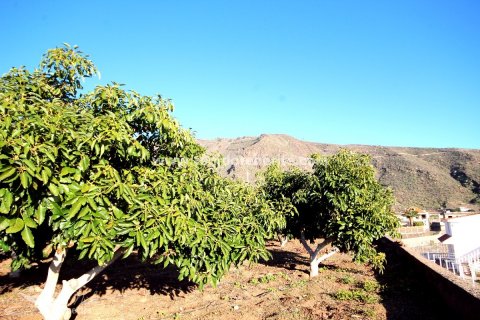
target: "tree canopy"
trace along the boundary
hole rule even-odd
[[[297,208],[298,216],[288,217],[286,227],[284,232],[300,239],[313,241],[318,238],[325,238],[325,244],[330,244],[336,249],[346,252],[353,252],[355,260],[362,262],[368,262],[381,269],[384,261],[384,255],[376,251],[373,242],[387,233],[394,234],[399,222],[391,210],[394,200],[391,190],[380,185],[375,177],[375,172],[368,155],[358,154],[344,149],[336,154],[329,156],[314,155],[312,159],[313,163],[313,172],[306,172],[295,168],[283,172],[278,164],[274,164],[268,168],[264,175],[265,179],[263,187],[270,200],[285,197]],[[309,249],[304,242],[313,262],[323,246],[318,246],[316,250]]]
[[[264,241],[285,224],[285,218],[272,209],[272,202],[266,200],[255,188],[220,177],[189,131],[182,128],[172,116],[173,104],[160,96],[151,97],[125,90],[117,83],[97,87],[91,92],[82,92],[82,81],[98,72],[93,63],[78,48],[67,46],[49,50],[43,57],[39,67],[32,72],[22,68],[14,68],[0,78],[0,239],[4,248],[15,253],[12,267],[16,269],[52,255],[61,264],[68,248],[74,258],[96,260],[100,266],[106,265],[119,254],[125,257],[135,251],[142,258],[166,265],[173,264],[179,268],[180,275],[200,284],[215,283],[231,266],[247,259],[252,261],[269,257]]]

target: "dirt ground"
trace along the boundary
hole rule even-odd
[[[290,241],[285,248],[279,248],[276,242],[268,246],[274,258],[270,261],[234,268],[222,280],[216,288],[207,285],[202,292],[192,283],[177,280],[177,271],[173,268],[162,269],[158,266],[140,263],[134,257],[118,261],[74,296],[71,302],[75,319],[219,319],[223,320],[238,319],[248,320],[259,319],[437,319],[448,318],[435,297],[402,262],[388,256],[389,262],[383,275],[375,274],[371,268],[354,263],[348,254],[336,254],[320,267],[320,277],[309,279],[306,255],[298,241]],[[40,291],[46,276],[46,265],[23,272],[19,279],[8,276],[9,260],[0,262],[0,319],[17,320],[41,319],[32,302]],[[70,265],[66,262],[63,272],[65,278],[77,277],[89,267],[82,264]]]

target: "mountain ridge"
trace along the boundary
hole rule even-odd
[[[307,170],[311,169],[310,155],[316,153],[324,155],[333,154],[344,148],[354,151],[371,155],[373,164],[377,172],[377,177],[382,184],[391,187],[397,200],[395,210],[402,210],[410,206],[415,206],[432,209],[446,206],[454,208],[464,206],[478,208],[480,204],[480,149],[413,147],[397,147],[362,145],[358,144],[340,145],[306,141],[300,140],[285,134],[263,134],[255,137],[221,138],[210,140],[197,139],[199,143],[206,148],[207,152],[221,154],[224,159],[224,163],[219,169],[224,175],[250,182],[256,181],[256,173],[273,161],[279,161],[284,168],[297,167]]]

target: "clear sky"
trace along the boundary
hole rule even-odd
[[[0,74],[6,73],[10,67],[24,65],[30,68],[37,66],[43,52],[65,42],[78,45],[96,64],[102,75],[100,80],[89,80],[89,87],[114,81],[126,84],[127,88],[149,95],[158,93],[173,100],[176,108],[175,115],[184,127],[191,128],[199,138],[251,136],[263,133],[282,133],[306,140],[326,143],[401,146],[480,148],[480,0],[399,0],[395,1],[345,0],[234,0],[212,1],[207,0],[109,1],[0,0]]]

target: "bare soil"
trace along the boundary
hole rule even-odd
[[[346,254],[336,254],[322,265],[319,277],[310,279],[306,255],[299,241],[290,241],[285,248],[279,248],[276,242],[268,246],[274,258],[269,261],[234,268],[225,276],[217,287],[207,286],[201,291],[191,282],[177,280],[178,272],[173,268],[162,269],[158,266],[141,263],[134,257],[118,261],[74,296],[71,302],[76,319],[232,319],[442,319],[448,317],[434,295],[401,261],[388,255],[389,262],[383,275],[376,274],[370,267],[352,262],[351,256]],[[9,277],[9,261],[4,259],[0,264],[0,319],[41,319],[32,302],[39,293],[46,276],[47,264],[23,272],[19,278]],[[67,278],[79,276],[89,265],[65,263],[62,277]]]

